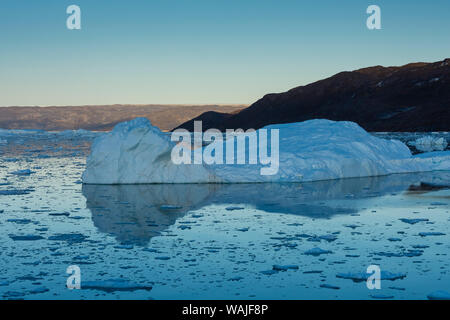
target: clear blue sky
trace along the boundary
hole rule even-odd
[[[132,104],[159,103],[251,103],[267,93],[283,91],[330,76],[340,71],[375,65],[398,65],[418,61],[431,62],[450,57],[450,0],[420,1],[416,0],[404,1],[318,0],[314,1],[254,0],[120,0],[51,0],[43,1],[21,0],[0,0],[0,106],[17,105],[70,105],[128,103]],[[381,6],[382,30],[369,31],[366,27],[366,9],[371,3]],[[80,5],[82,14],[82,30],[68,30],[66,26],[66,7],[71,4]]]

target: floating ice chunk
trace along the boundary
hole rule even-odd
[[[333,234],[328,234],[330,235],[324,235],[317,237],[321,240],[324,240],[328,242],[332,242],[336,240],[337,240],[338,237],[337,236]]]
[[[276,270],[272,270],[274,269],[270,270],[261,271],[259,272],[265,275],[272,275],[278,273],[278,271]]]
[[[423,250],[413,250],[409,249],[409,250],[397,253],[385,252],[380,252],[374,253],[379,256],[392,257],[415,257],[420,256],[423,254]]]
[[[325,250],[317,247],[306,251],[303,253],[306,255],[318,256],[322,254],[329,254],[333,252],[329,250]]]
[[[155,259],[160,260],[168,260],[171,258],[167,256],[157,256],[159,257],[155,257]]]
[[[48,237],[48,240],[57,241],[65,241],[71,244],[75,243],[79,243],[83,242],[88,238],[82,234],[78,233],[71,233],[69,234],[59,234]]]
[[[50,216],[70,216],[70,213],[68,212],[56,212],[52,213],[49,213]]]
[[[9,235],[10,238],[15,241],[32,241],[44,239],[42,236],[36,235]]]
[[[422,237],[431,236],[440,236],[445,235],[445,233],[437,232],[421,232],[418,234]]]
[[[430,247],[427,245],[413,245],[412,247],[415,249],[425,249]]]
[[[435,291],[429,294],[427,297],[430,300],[450,300],[450,294],[449,292],[438,290],[440,291]]]
[[[121,245],[115,245],[114,248],[117,249],[126,249],[130,250],[134,248],[134,246],[130,244],[123,244]]]
[[[298,270],[299,268],[299,266],[297,265],[273,265],[273,270],[280,271],[286,271],[290,269],[293,270]]]
[[[35,172],[30,170],[30,169],[26,169],[22,170],[18,170],[13,172],[11,172],[11,174],[21,176],[31,175],[31,174]]]
[[[399,219],[399,220],[405,223],[411,224],[415,224],[421,222],[425,222],[429,221],[429,219],[423,218],[410,219],[406,218],[403,218]]]
[[[358,272],[360,273],[339,273],[335,276],[338,278],[347,279],[353,280],[355,282],[360,282],[367,281],[367,280],[371,274],[363,272]],[[398,279],[402,279],[406,277],[406,274],[400,273],[393,273],[386,271],[381,271],[380,278],[380,280],[388,280],[393,281]]]
[[[323,288],[338,290],[341,288],[339,287],[334,285],[326,284],[321,284],[320,287]]]
[[[245,278],[238,276],[237,276],[229,279],[227,280],[229,281],[239,281]]]
[[[438,138],[430,136],[426,136],[417,139],[413,141],[408,142],[409,145],[413,146],[418,150],[423,152],[440,151],[441,151],[445,150],[448,145],[446,139],[442,137]]]
[[[143,117],[117,125],[112,132],[102,135],[94,141],[82,180],[88,184],[129,184],[152,183],[225,183],[254,182],[298,182],[384,175],[396,173],[419,172],[438,170],[450,170],[450,151],[413,156],[407,146],[400,141],[381,139],[370,134],[353,122],[341,122],[319,119],[296,123],[271,125],[263,128],[268,130],[278,129],[280,134],[279,149],[279,171],[274,175],[260,175],[260,169],[266,166],[259,164],[216,164],[212,165],[200,164],[174,164],[171,160],[171,151],[175,145],[170,139],[169,135],[163,133]],[[218,148],[224,141],[214,141]]]
[[[448,205],[448,203],[440,202],[434,202],[430,203],[430,205],[435,206],[443,206]]]
[[[308,241],[315,242],[319,242],[323,240],[327,241],[328,242],[332,242],[336,240],[338,238],[336,237],[320,236],[315,236],[315,235],[308,238]]]
[[[80,255],[76,256],[72,259],[77,260],[85,260],[89,259],[89,256],[85,255]]]
[[[162,210],[175,210],[183,208],[181,206],[169,205],[161,205],[160,208]]]
[[[10,222],[18,224],[28,224],[32,222],[32,220],[28,219],[7,219],[7,222]]]
[[[224,208],[228,211],[242,210],[245,208],[243,207],[234,206],[231,206]]]
[[[11,190],[0,190],[0,195],[25,195],[35,190],[30,189],[20,190],[14,190],[9,189]]]
[[[112,280],[100,281],[81,281],[81,289],[86,289],[99,290],[107,292],[122,291],[150,290],[152,289],[152,285],[142,285],[130,282],[124,279],[110,279]]]

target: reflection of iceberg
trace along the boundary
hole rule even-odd
[[[215,185],[118,185],[114,186],[96,185],[84,185],[82,191],[87,200],[87,206],[91,211],[94,224],[101,232],[113,234],[119,242],[133,244],[145,244],[154,236],[158,235],[169,226],[175,223],[176,219],[180,218],[190,209],[194,208],[215,191]]]
[[[369,199],[407,190],[412,186],[427,184],[446,186],[450,183],[450,171],[435,172],[389,175],[385,176],[320,181],[303,183],[288,183],[276,184],[272,183],[260,184],[228,184],[218,189],[215,195],[209,198],[216,203],[235,204],[250,204],[261,211],[294,214],[319,218],[326,218],[336,214],[343,214],[354,213],[358,211],[354,206],[353,200]],[[330,207],[329,200],[352,200],[347,202],[345,207]]]
[[[328,218],[337,214],[348,214],[357,212],[361,206],[360,202],[354,200],[368,200],[388,194],[405,191],[412,185],[417,186],[424,184],[445,186],[449,184],[450,178],[450,172],[440,172],[438,173],[404,174],[378,177],[335,180],[304,183],[266,184],[205,184],[185,185],[181,184],[139,185],[121,185],[117,186],[97,185],[83,185],[83,193],[87,200],[87,206],[91,211],[94,224],[100,231],[114,235],[118,241],[123,243],[146,244],[151,238],[172,225],[188,211],[215,204],[233,205],[244,205],[256,208],[262,211],[300,215],[317,218]],[[333,204],[333,200],[344,200],[337,204]]]
[[[94,142],[83,177],[83,182],[93,184],[180,183],[243,183],[266,182],[301,182],[356,177],[377,176],[397,173],[420,172],[439,170],[450,170],[450,152],[432,153],[413,157],[407,146],[400,141],[381,139],[369,134],[355,123],[324,120],[312,120],[303,122],[266,126],[266,130],[279,129],[279,162],[275,161],[278,172],[273,175],[261,175],[261,169],[268,166],[261,164],[216,164],[212,165],[200,164],[174,164],[171,159],[171,152],[175,144],[171,142],[170,137],[151,125],[147,119],[140,118],[117,125],[112,132],[101,136]],[[223,140],[217,140],[205,148],[225,150]],[[258,143],[247,148],[247,152],[261,155],[265,149],[256,150]],[[231,163],[237,163],[237,153],[230,153]],[[257,135],[261,138],[261,130]]]

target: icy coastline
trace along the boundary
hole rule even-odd
[[[273,175],[260,175],[261,164],[174,164],[171,160],[171,152],[175,144],[168,136],[155,127],[145,118],[137,118],[117,125],[112,132],[102,135],[94,141],[82,179],[85,184],[135,184],[158,183],[244,183],[267,182],[298,182],[384,175],[399,173],[422,172],[440,170],[450,170],[450,152],[446,151],[426,153],[414,156],[405,144],[397,140],[387,140],[376,137],[365,131],[355,123],[343,121],[339,122],[320,119],[296,123],[271,125],[262,129],[278,129],[280,137],[279,146],[279,171]],[[226,143],[221,140],[211,144]]]

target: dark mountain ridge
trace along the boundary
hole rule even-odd
[[[193,120],[203,120],[203,130],[210,128],[216,128],[221,130],[241,128],[245,129],[252,128],[257,129],[270,124],[297,122],[318,118],[342,121],[343,120],[354,121],[368,131],[385,131],[389,132],[400,131],[450,131],[450,59],[432,63],[412,63],[399,67],[391,67],[375,66],[348,72],[341,72],[331,77],[304,86],[300,86],[283,93],[275,94],[268,94],[247,108],[233,114],[227,114],[212,112],[205,113],[179,126],[193,131]]]

